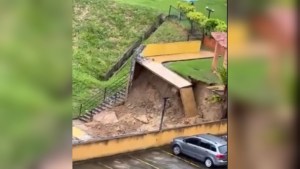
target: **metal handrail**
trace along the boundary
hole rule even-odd
[[[127,85],[129,76],[128,75],[129,71],[124,71],[124,73],[122,72],[115,76],[119,76],[121,78],[119,78],[113,82],[108,86],[104,88],[100,88],[98,92],[96,93],[91,97],[87,100],[80,104],[79,109],[79,114],[77,118],[81,116],[87,110],[89,111],[95,108],[109,98],[113,96],[117,93],[123,89],[125,89]]]

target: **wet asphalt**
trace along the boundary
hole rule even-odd
[[[163,146],[165,147],[153,148],[151,149],[138,151],[130,153],[123,154],[107,157],[80,162],[73,163],[73,169],[207,169],[202,162],[184,155],[176,156],[172,154],[170,146]],[[225,169],[228,167],[215,167],[215,169]]]

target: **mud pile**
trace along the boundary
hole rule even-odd
[[[160,130],[159,129],[163,105],[163,97],[170,97],[166,103],[166,109],[163,124],[163,129],[164,129],[204,122],[200,115],[192,118],[185,118],[178,89],[177,89],[160,78],[147,70],[143,70],[137,79],[133,81],[132,86],[127,101],[123,104],[108,110],[110,112],[103,112],[99,113],[99,116],[106,114],[111,114],[112,117],[117,116],[117,122],[115,119],[110,122],[105,122],[97,121],[97,119],[113,119],[110,117],[97,117],[98,115],[94,116],[94,120],[89,123],[85,123],[85,131],[92,136],[103,137],[112,137],[127,134],[134,134]]]

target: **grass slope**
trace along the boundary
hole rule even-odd
[[[121,4],[114,1],[104,0],[75,0],[73,4],[73,9],[74,13],[73,18],[73,58],[72,62],[73,72],[73,108],[76,108],[82,102],[88,99],[95,91],[95,89],[109,85],[110,81],[107,82],[101,81],[99,77],[108,71],[111,66],[118,60],[121,54],[125,52],[128,47],[154,22],[157,13],[149,9],[139,8],[126,4]]]
[[[165,43],[181,41],[186,41],[187,39],[187,32],[184,28],[180,23],[179,21],[175,20],[167,20],[144,42],[145,44],[158,43]]]
[[[210,84],[214,83],[215,84],[221,84],[221,82],[217,75],[213,73],[212,72],[211,70],[212,58],[205,58],[203,59],[199,59],[186,61],[182,61],[166,63],[165,66],[182,76],[186,78],[188,78],[188,76],[192,77],[194,79]],[[218,65],[221,66],[223,62],[223,60],[224,59],[220,58],[218,60]]]

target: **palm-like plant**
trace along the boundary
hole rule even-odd
[[[224,89],[222,97],[222,112],[223,118],[226,118],[227,116],[227,106],[228,90],[228,76],[227,69],[225,67],[221,66],[218,70],[218,75],[222,84],[224,85]]]

